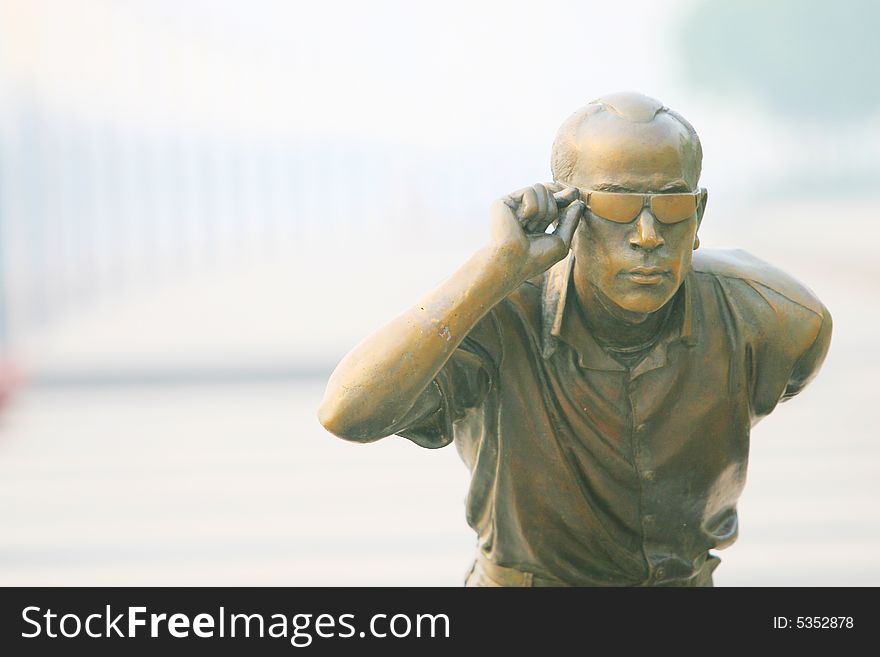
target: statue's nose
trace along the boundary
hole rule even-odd
[[[656,219],[648,208],[644,207],[636,221],[632,234],[629,239],[630,246],[635,249],[653,250],[663,245],[664,241],[657,231]]]

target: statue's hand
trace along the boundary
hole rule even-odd
[[[491,239],[496,255],[496,260],[517,284],[541,273],[565,257],[569,251],[573,235],[585,209],[584,203],[580,201],[577,189],[553,183],[535,185],[512,193],[494,202],[491,209]],[[557,226],[551,234],[544,231],[555,221]]]

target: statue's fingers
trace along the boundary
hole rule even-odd
[[[544,228],[551,223],[557,220],[559,212],[558,203],[553,193],[548,190],[546,217],[546,222]]]
[[[531,189],[531,187],[527,187],[515,191],[508,194],[507,196],[517,202],[521,202],[523,195],[527,190]]]
[[[562,217],[559,222],[554,234],[562,239],[567,249],[570,247],[573,236],[578,224],[584,213],[585,205],[582,201],[576,200],[569,205],[565,210]]]
[[[541,221],[535,224],[531,232],[536,233],[543,233],[547,232],[548,227],[552,225],[557,219],[557,215],[554,215],[553,218],[548,218]]]
[[[519,203],[512,198],[508,195],[500,199],[502,203],[503,203],[508,207],[515,212],[519,208]]]
[[[543,191],[542,203],[539,214],[531,220],[527,226],[528,231],[534,233],[542,233],[546,231],[547,227],[557,219],[558,213],[556,200],[550,191],[543,185],[535,185]]]
[[[531,219],[535,217],[539,210],[539,203],[537,194],[533,188],[529,188],[523,191],[522,200],[517,215],[519,220],[526,226]]]
[[[539,214],[544,213],[548,205],[548,200],[549,194],[545,187],[541,184],[536,184],[531,187],[535,193],[537,201],[538,211]]]
[[[554,194],[554,198],[558,207],[563,207],[567,206],[580,198],[580,193],[578,189],[573,187],[564,187],[559,191]]]

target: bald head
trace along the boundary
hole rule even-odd
[[[683,185],[692,190],[696,188],[701,170],[702,150],[699,138],[690,123],[655,99],[637,93],[617,93],[597,99],[574,113],[561,126],[553,145],[551,164],[554,180],[584,188],[607,188],[612,192],[636,189],[627,178],[631,178],[649,186],[669,186],[669,167],[677,168]]]

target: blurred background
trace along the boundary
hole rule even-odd
[[[716,573],[716,585],[880,585],[880,446],[876,427],[880,266],[875,245],[880,169],[880,6],[868,0],[802,1],[620,0],[613,2],[290,2],[263,0],[0,0],[0,585],[461,585],[476,542],[463,517],[468,475],[453,448],[425,451],[397,436],[363,447],[327,435],[314,418],[327,376],[348,349],[450,273],[486,240],[487,206],[499,195],[549,177],[549,148],[559,124],[575,109],[604,93],[634,89],[655,96],[690,119],[702,138],[709,203],[701,233],[703,247],[743,247],[808,284],[833,312],[836,333],[821,377],[753,430],[749,483],[740,505],[741,535]]]

